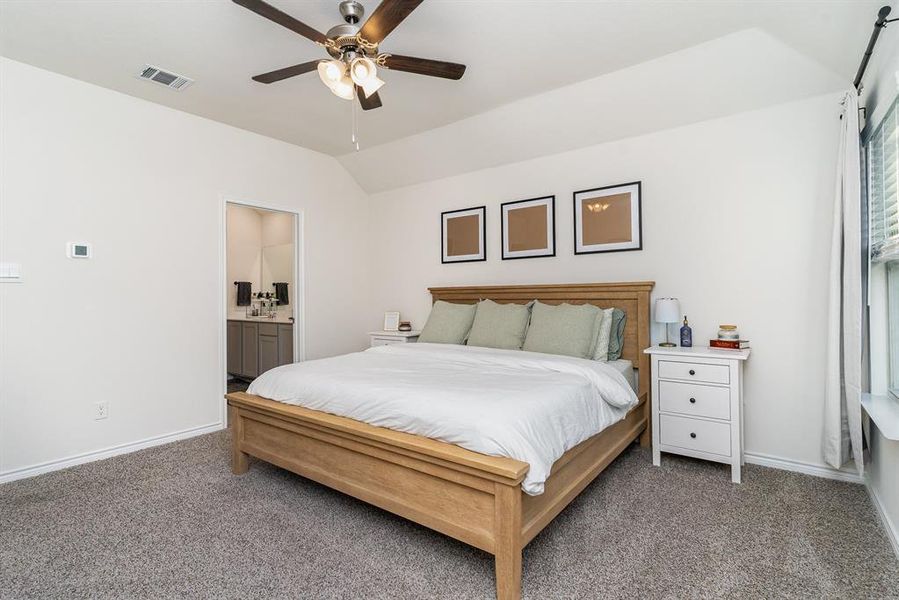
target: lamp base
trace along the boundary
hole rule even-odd
[[[676,347],[676,345],[675,343],[667,342],[662,342],[658,344],[661,347]]]

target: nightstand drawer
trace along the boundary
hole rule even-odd
[[[660,444],[725,456],[731,456],[731,432],[729,423],[719,423],[671,415],[660,415]]]
[[[392,337],[371,337],[371,347],[397,344],[401,344],[406,343],[404,339],[400,339]]]
[[[658,377],[662,379],[677,379],[709,383],[724,384],[728,384],[730,380],[729,369],[726,365],[719,365],[685,362],[659,360]]]
[[[717,387],[670,381],[659,381],[659,410],[663,412],[671,412],[720,419],[730,419],[730,389],[726,387]]]

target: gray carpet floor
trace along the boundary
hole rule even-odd
[[[493,561],[489,555],[270,465],[253,460],[249,473],[234,477],[228,469],[228,432],[221,432],[0,486],[0,597],[9,598],[491,598],[494,592]],[[652,467],[648,452],[632,446],[524,550],[523,594],[527,598],[899,598],[899,568],[864,487],[748,465],[743,485],[731,485],[726,467],[683,458],[663,458],[662,468]]]

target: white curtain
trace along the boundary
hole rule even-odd
[[[861,177],[860,142],[857,91],[853,87],[843,95],[840,125],[840,139],[834,202],[830,266],[826,355],[827,359],[825,390],[823,451],[826,462],[837,469],[852,456],[859,473],[863,473],[862,419],[860,402],[861,382],[862,291],[861,286],[862,249],[861,234]]]

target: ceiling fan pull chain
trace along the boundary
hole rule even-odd
[[[357,115],[356,102],[358,94],[358,88],[354,87],[354,91],[353,93],[354,97],[351,102],[352,120],[352,134],[351,139],[356,151],[358,152],[360,148],[357,133]]]

